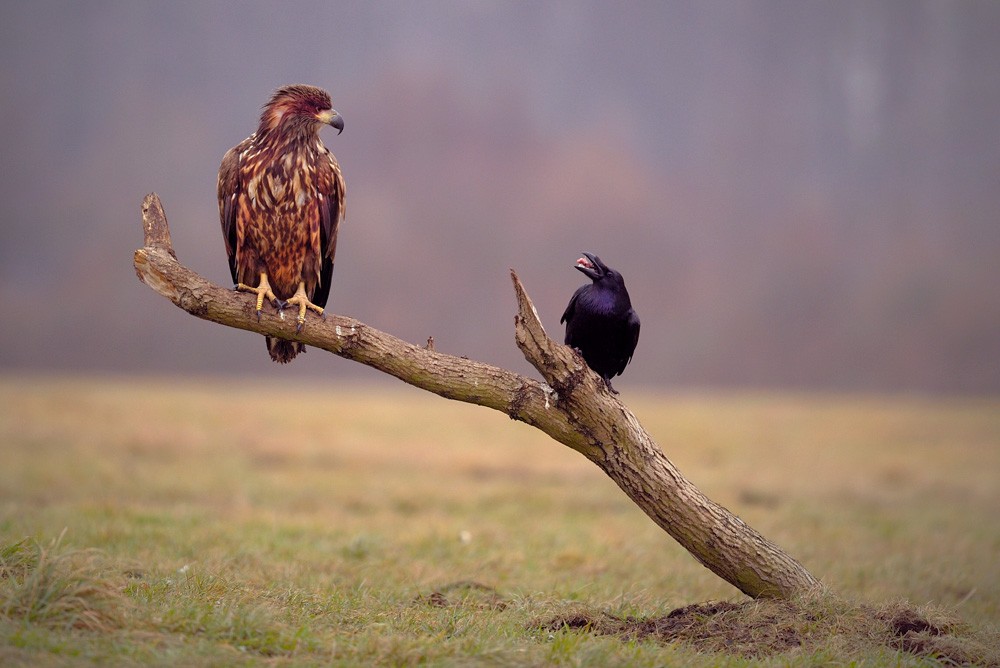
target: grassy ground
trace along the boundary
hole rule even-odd
[[[244,382],[0,379],[0,665],[146,664],[266,664],[713,665],[846,663],[905,664],[933,663],[902,641],[888,646],[863,629],[886,624],[901,600],[915,604],[932,624],[920,638],[945,628],[973,660],[995,661],[1000,604],[1000,401],[738,395],[623,395],[672,460],[697,485],[799,559],[840,596],[801,604],[804,614],[782,623],[803,642],[773,647],[751,632],[742,642],[669,641],[657,624],[676,608],[712,600],[743,604],[744,597],[703,568],[657,528],[592,464],[538,432],[489,410],[445,401],[407,388],[377,392]],[[768,605],[753,603],[711,616],[698,607],[695,617],[716,623],[774,617]]]

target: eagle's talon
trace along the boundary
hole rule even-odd
[[[267,274],[261,271],[259,284],[256,288],[239,282],[235,287],[235,291],[244,291],[256,294],[256,299],[255,308],[258,322],[260,322],[262,309],[265,299],[276,304],[280,302],[274,293],[268,281]]]
[[[288,307],[293,305],[298,307],[296,332],[300,333],[304,327],[306,315],[306,311],[309,309],[316,311],[318,315],[324,315],[324,309],[311,302],[306,294],[304,283],[300,282],[296,293],[285,302],[285,306]]]

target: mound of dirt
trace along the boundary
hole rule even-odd
[[[836,645],[854,649],[884,647],[921,657],[932,658],[950,665],[979,665],[1000,666],[1000,661],[995,653],[974,640],[954,635],[955,625],[947,621],[932,621],[920,613],[902,604],[879,608],[863,605],[852,605],[826,597],[800,601],[749,601],[744,603],[714,602],[688,605],[656,618],[616,617],[604,612],[594,614],[578,612],[548,620],[538,625],[545,630],[576,629],[600,635],[618,636],[623,639],[653,639],[662,643],[679,642],[689,644],[699,651],[724,653],[751,658],[762,658],[789,652],[811,652],[830,645],[833,637]]]
[[[954,636],[952,624],[935,625],[913,610],[903,607],[899,607],[891,614],[882,613],[879,619],[888,624],[891,634],[888,645],[915,655],[936,658],[945,663],[956,665],[999,665],[1000,661],[996,657],[989,659],[981,649],[974,646],[969,646],[968,642]]]

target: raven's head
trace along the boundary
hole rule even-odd
[[[585,251],[580,258],[576,261],[575,268],[596,282],[600,281],[605,278],[619,275],[615,271],[603,263],[600,258],[593,254]]]

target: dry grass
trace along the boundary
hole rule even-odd
[[[539,433],[485,409],[455,404],[403,388],[386,391],[340,391],[292,384],[9,379],[0,383],[0,664],[78,663],[224,663],[616,665],[791,663],[919,663],[933,657],[995,658],[1000,612],[1000,516],[1000,401],[771,396],[625,396],[640,418],[686,476],[802,561],[838,595],[783,608],[746,600],[691,559],[643,515],[593,465]],[[893,613],[911,608],[929,625],[893,633]],[[545,623],[578,616],[593,633]],[[693,621],[690,635],[673,635],[679,619]],[[707,615],[703,601],[723,601],[720,610]]]
[[[121,624],[120,610],[124,601],[120,585],[101,575],[100,556],[95,550],[64,550],[61,545],[63,534],[45,546],[32,539],[26,538],[8,545],[0,545],[0,615],[29,623],[64,629],[81,629],[90,631],[109,632]]]

